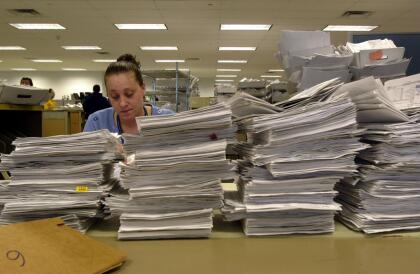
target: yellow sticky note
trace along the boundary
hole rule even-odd
[[[89,191],[89,187],[87,186],[76,186],[76,192],[87,192]]]

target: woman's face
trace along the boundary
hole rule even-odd
[[[145,91],[144,86],[140,86],[136,80],[134,72],[122,72],[124,73],[113,74],[106,77],[106,83],[107,91],[111,105],[118,114],[120,119],[124,121],[132,121],[136,117],[141,115],[143,111],[143,99]]]
[[[20,83],[20,85],[31,86],[30,80],[28,79],[22,79]]]

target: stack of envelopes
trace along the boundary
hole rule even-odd
[[[420,229],[420,215],[419,211],[420,197],[420,117],[417,113],[407,122],[389,124],[381,123],[372,123],[362,124],[367,130],[363,137],[365,141],[371,143],[372,147],[361,152],[359,156],[360,160],[360,176],[355,180],[346,180],[336,185],[339,192],[338,200],[343,206],[343,210],[339,216],[344,223],[355,230],[360,230],[366,233],[377,233],[398,230]]]
[[[115,182],[113,178],[113,161],[120,157],[117,148],[118,140],[106,130],[100,131],[59,136],[18,138],[12,143],[17,148],[9,155],[1,155],[1,168],[10,171],[12,180],[7,184],[3,184],[0,193],[0,201],[3,205],[0,217],[0,224],[4,224],[50,217],[61,217],[75,228],[85,232],[95,217],[102,217],[101,200],[113,186]]]
[[[137,118],[140,136],[124,135],[126,149],[133,153],[132,162],[122,165],[120,188],[107,202],[113,215],[120,215],[121,224],[118,234],[119,239],[178,238],[208,237],[212,228],[212,209],[221,207],[223,194],[220,179],[234,177],[232,167],[226,159],[225,154],[227,139],[233,139],[236,129],[232,128],[231,113],[230,109],[224,103],[168,116],[142,117]]]
[[[326,233],[334,230],[334,213],[341,208],[333,200],[336,193],[333,188],[335,183],[344,177],[355,173],[357,167],[354,162],[355,154],[368,146],[358,141],[362,130],[357,128],[355,105],[349,99],[343,99],[330,102],[315,102],[278,113],[246,117],[238,121],[240,130],[244,130],[247,134],[247,142],[237,145],[237,151],[244,157],[245,161],[239,161],[239,170],[241,177],[238,185],[246,211],[246,218],[243,222],[244,230],[247,235],[267,235],[301,233]],[[234,213],[235,201],[227,199],[228,207],[223,210]],[[242,212],[239,205],[236,213]]]

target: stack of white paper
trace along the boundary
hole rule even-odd
[[[236,93],[237,89],[236,85],[230,84],[218,83],[214,88],[214,96],[216,99],[217,103],[225,102],[230,98]]]
[[[356,116],[356,107],[349,99],[328,102],[317,102],[275,114],[269,114],[243,118],[238,121],[240,129],[247,132],[247,143],[238,144],[237,150],[247,161],[239,161],[239,169],[241,176],[238,187],[242,197],[243,206],[233,199],[228,198],[225,203],[229,205],[222,210],[228,213],[227,219],[237,219],[235,215],[241,214],[241,206],[246,208],[246,218],[243,222],[246,235],[265,235],[303,233],[326,233],[334,230],[333,215],[341,207],[332,200],[337,193],[333,189],[336,182],[342,178],[356,172],[357,165],[353,162],[357,152],[367,147],[358,140],[362,130],[357,129]]]
[[[208,237],[212,227],[212,208],[221,208],[223,193],[220,180],[234,177],[232,167],[226,159],[225,152],[227,143],[226,139],[233,139],[235,132],[232,128],[231,113],[230,109],[224,104],[218,104],[213,106],[162,117],[141,117],[137,118],[140,136],[128,135],[124,136],[127,149],[133,153],[132,162],[126,165],[122,165],[122,172],[120,184],[121,189],[106,201],[112,213],[120,216],[121,225],[118,234],[119,239],[174,238]]]
[[[276,80],[271,82],[266,86],[266,87],[269,97],[271,97],[270,102],[275,103],[283,101],[289,98],[290,94],[287,89],[287,81],[282,81]]]
[[[420,107],[420,74],[413,75],[393,80],[386,81],[384,86],[386,95],[390,100],[398,109],[403,110],[418,108]]]
[[[268,83],[267,81],[258,79],[246,78],[244,78],[239,81],[238,86],[238,91],[247,93],[253,96],[264,99],[267,95],[267,91],[266,87]]]
[[[351,51],[354,55],[352,63],[351,70],[355,79],[359,79],[371,76],[383,78],[393,78],[405,75],[406,70],[410,62],[411,59],[403,58],[405,49],[404,47],[396,47],[392,40],[384,39],[382,40],[378,39],[376,40],[371,40],[357,44],[351,43],[347,43],[345,47],[346,51]]]
[[[299,91],[304,90],[323,82],[337,77],[341,82],[349,82],[351,78],[349,67],[354,55],[348,51],[337,51],[331,44],[330,37],[330,33],[319,31],[282,31],[280,42],[278,43],[279,51],[277,55],[280,61],[285,69],[288,76],[288,80],[296,84]]]
[[[113,166],[112,161],[120,157],[117,151],[118,139],[106,130],[62,136],[18,138],[13,143],[17,148],[9,155],[1,155],[1,163],[2,169],[9,170],[12,176],[9,184],[3,186],[7,191],[0,192],[0,204],[3,199],[3,206],[0,217],[0,223],[5,224],[42,218],[64,216],[70,225],[85,232],[95,218],[103,216],[101,199],[110,191],[115,182],[113,178]]]
[[[377,233],[398,230],[420,229],[420,216],[419,212],[420,198],[420,123],[420,116],[416,115],[409,122],[389,124],[362,124],[367,130],[363,137],[366,141],[371,143],[372,147],[361,152],[359,156],[361,164],[359,169],[360,175],[357,181],[344,181],[336,185],[339,192],[338,200],[343,206],[343,210],[339,216],[342,221],[351,228],[368,233]]]
[[[312,103],[321,102],[326,100],[343,84],[338,78],[334,78],[323,82],[303,91],[299,92],[290,98],[284,101],[274,104],[278,107],[285,109],[298,109]]]
[[[226,103],[230,107],[232,114],[235,118],[241,118],[258,114],[272,114],[277,113],[282,111],[282,108],[273,105],[263,100],[250,95],[244,92],[240,92],[236,94],[228,101]]]
[[[357,121],[360,123],[394,123],[408,121],[408,117],[396,107],[386,95],[384,87],[379,79],[375,79],[372,77],[368,77],[357,81],[345,84],[338,88],[327,100],[336,100],[339,98],[350,98],[356,105],[358,110],[357,113]]]

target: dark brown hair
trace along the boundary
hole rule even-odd
[[[143,86],[144,84],[141,71],[140,68],[140,62],[136,60],[136,57],[130,54],[124,54],[119,57],[118,58],[116,62],[110,63],[106,70],[104,77],[105,85],[106,83],[106,78],[111,75],[116,74],[128,72],[133,72],[135,76],[136,80],[140,86]]]
[[[30,86],[33,86],[33,82],[31,78],[27,77],[22,77],[20,81],[22,84],[22,81],[29,81]]]

